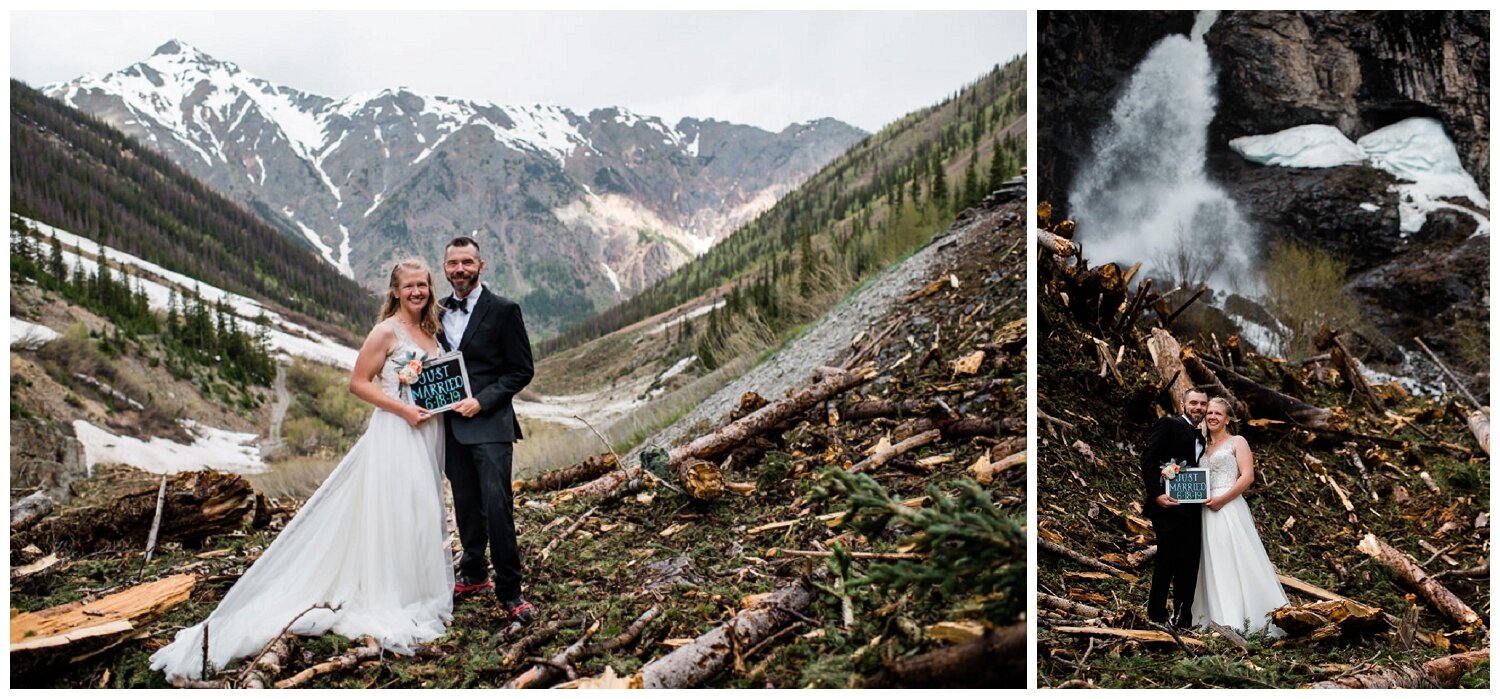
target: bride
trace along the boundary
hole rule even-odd
[[[1201,560],[1192,609],[1193,624],[1205,625],[1210,621],[1248,633],[1266,632],[1273,636],[1284,635],[1280,629],[1271,624],[1270,612],[1288,602],[1259,537],[1249,507],[1241,496],[1254,480],[1253,455],[1245,438],[1229,434],[1230,408],[1225,398],[1211,398],[1204,422],[1208,430],[1208,444],[1198,465],[1209,470],[1210,497],[1202,511]]]
[[[169,680],[201,677],[259,650],[285,628],[300,635],[317,636],[331,631],[350,638],[369,635],[390,651],[409,654],[415,645],[441,636],[452,617],[453,574],[442,495],[442,422],[406,400],[403,372],[411,362],[439,353],[435,339],[439,324],[430,271],[422,261],[412,259],[394,266],[380,320],[363,343],[350,378],[350,391],[376,407],[365,433],[274,541],[237,582],[205,621],[177,633],[173,642],[151,655],[151,669],[163,671]],[[308,609],[321,603],[330,608]]]

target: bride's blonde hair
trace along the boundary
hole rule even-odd
[[[1220,396],[1212,397],[1208,402],[1210,406],[1216,404],[1221,405],[1226,417],[1225,429],[1229,434],[1234,435],[1238,433],[1237,428],[1238,420],[1231,405],[1227,399]]]
[[[419,328],[428,335],[436,335],[440,328],[437,298],[432,272],[422,260],[415,258],[408,258],[396,263],[391,272],[387,291],[380,313],[379,320],[383,321],[395,315],[400,308],[399,289],[401,271],[419,271],[426,275],[429,288],[429,297],[419,315]]]

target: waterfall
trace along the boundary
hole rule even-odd
[[[1192,285],[1205,281],[1218,290],[1260,296],[1261,286],[1254,262],[1258,236],[1229,196],[1206,176],[1205,167],[1208,128],[1217,108],[1215,75],[1203,38],[1219,13],[1199,12],[1190,37],[1174,35],[1160,39],[1138,66],[1111,111],[1110,118],[1095,133],[1092,159],[1085,162],[1069,191],[1070,214],[1078,224],[1077,235],[1092,263],[1115,261],[1127,266],[1141,261],[1142,275]]]

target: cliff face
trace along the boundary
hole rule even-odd
[[[1204,38],[1219,70],[1219,112],[1210,132],[1210,142],[1221,145],[1238,136],[1277,131],[1304,123],[1334,124],[1352,139],[1414,115],[1439,119],[1456,145],[1465,168],[1483,184],[1489,178],[1489,44],[1488,12],[1334,12],[1236,12],[1223,15]]]

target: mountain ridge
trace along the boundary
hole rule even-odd
[[[117,71],[43,86],[41,91],[100,118],[160,150],[214,188],[245,205],[287,235],[305,244],[342,274],[369,286],[383,284],[383,268],[400,256],[440,257],[442,243],[456,235],[471,235],[509,259],[492,256],[490,284],[521,301],[543,332],[621,301],[726,237],[866,133],[830,118],[792,124],[779,132],[688,116],[671,125],[620,106],[596,108],[584,115],[553,105],[507,105],[386,88],[336,99],[272,83],[174,38],[147,59]]]

